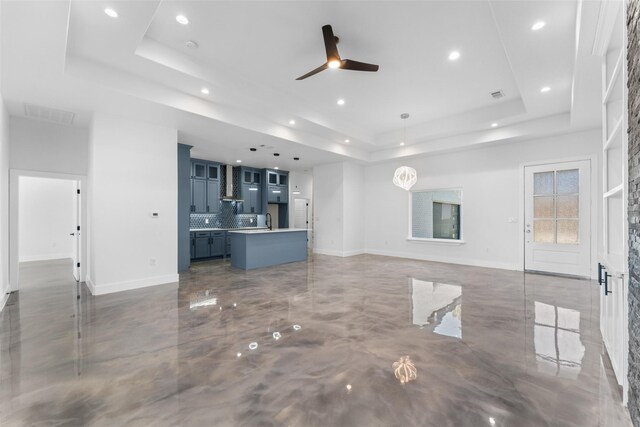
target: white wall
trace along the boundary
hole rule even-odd
[[[364,252],[364,198],[364,167],[353,163],[341,162],[315,167],[313,174],[314,196],[314,252],[322,254],[341,256],[350,256]]]
[[[21,177],[19,185],[19,262],[29,261],[71,258],[75,257],[74,237],[69,234],[76,231],[76,189],[77,185],[76,181],[29,177]]]
[[[19,117],[12,117],[10,123],[10,169],[16,169],[82,175],[87,175],[89,133],[88,129],[50,123]]]
[[[177,262],[177,129],[153,125],[104,114],[96,113],[93,119],[89,152],[89,238],[90,258],[87,284],[94,295],[178,281]],[[153,212],[159,212],[159,218],[152,218]]]
[[[3,308],[8,298],[9,286],[9,156],[10,152],[9,141],[9,119],[4,104],[2,93],[2,88],[0,88],[0,311]],[[0,49],[0,71],[2,68],[2,53]],[[0,3],[0,15],[2,6]],[[0,75],[0,82],[2,81]]]
[[[598,205],[597,211],[592,210],[593,235],[598,237],[592,241],[593,252],[592,259],[596,260],[595,249],[601,234],[596,225],[597,215],[601,214],[598,195],[601,187],[600,160],[600,130],[594,130],[566,135],[458,152],[403,160],[365,167],[365,222],[366,252],[394,256],[518,270],[521,266],[521,232],[523,225],[521,216],[521,164],[530,162],[585,158],[594,156],[596,164],[592,165],[592,174],[596,175],[598,184],[592,187],[592,202]],[[408,193],[392,184],[393,172],[401,165],[411,166],[417,170],[418,180],[413,189],[433,189],[459,187],[463,189],[462,211],[464,244],[408,241]],[[515,223],[507,222],[509,217],[517,218]]]
[[[360,254],[364,252],[365,235],[364,224],[365,213],[362,208],[365,203],[365,194],[364,167],[353,163],[343,163],[343,177],[344,217],[343,248],[343,255],[348,256]]]
[[[330,255],[342,256],[343,246],[343,230],[342,226],[343,218],[343,167],[341,162],[314,167],[313,172],[314,194],[314,252]]]

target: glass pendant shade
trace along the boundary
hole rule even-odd
[[[408,191],[415,184],[417,180],[417,174],[416,170],[410,167],[406,166],[401,166],[394,172],[393,182],[395,185]]]

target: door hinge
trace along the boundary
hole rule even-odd
[[[80,229],[80,226],[77,226],[77,230],[80,231],[81,227]]]
[[[77,265],[78,269],[80,267],[80,263],[78,261]]]
[[[79,189],[77,189],[77,194],[81,194],[81,190]]]

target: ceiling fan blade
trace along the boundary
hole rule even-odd
[[[319,67],[309,72],[304,75],[297,78],[296,80],[302,80],[314,75],[328,68],[327,62]]]
[[[379,67],[378,65],[366,63],[355,61],[349,59],[341,60],[341,64],[339,68],[343,69],[359,71],[363,71],[374,72],[378,71]]]
[[[332,29],[331,25],[326,25],[322,27],[322,28],[327,59],[327,62],[330,62],[332,60],[341,60],[338,52],[336,40]]]

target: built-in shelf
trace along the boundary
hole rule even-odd
[[[607,84],[607,87],[603,97],[603,104],[609,103],[608,102],[616,82],[618,76],[621,70],[625,51],[623,48],[621,51],[616,62],[616,64],[612,74],[611,78]]]
[[[609,149],[613,141],[617,136],[619,133],[622,126],[622,122],[623,118],[621,116],[614,126],[612,132],[607,139],[604,145],[604,149],[605,151]]]
[[[623,192],[623,184],[619,184],[619,185],[606,192],[603,194],[603,198],[606,199],[616,195]]]

